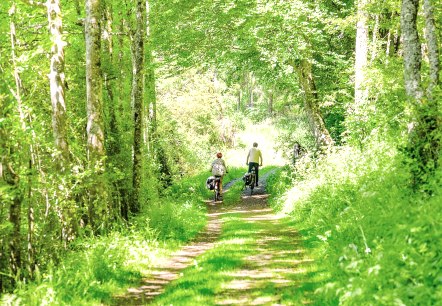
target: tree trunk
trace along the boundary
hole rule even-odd
[[[271,90],[269,92],[268,110],[268,114],[271,118],[273,115],[273,104],[274,96],[274,92],[275,91]]]
[[[2,165],[1,170],[3,179],[9,186],[12,190],[13,197],[10,201],[9,216],[9,220],[12,225],[9,242],[9,264],[12,274],[15,278],[15,280],[19,279],[20,270],[22,265],[21,260],[21,210],[23,195],[19,187],[19,175],[14,171],[12,162],[9,156],[13,156],[14,150],[6,144],[5,152],[10,155],[2,156]],[[15,45],[16,47],[16,36],[14,19],[15,15],[15,5],[14,3],[9,11],[10,17],[10,33],[12,60],[15,85],[16,86],[15,91],[11,89],[12,92],[17,102],[22,130],[26,130],[24,113],[22,109],[22,102],[21,98],[22,84],[16,62]],[[2,135],[7,139],[8,139],[7,135]],[[7,108],[5,112],[9,112]]]
[[[142,157],[143,135],[142,131],[143,125],[142,121],[143,117],[144,101],[143,97],[144,65],[144,52],[145,6],[142,0],[137,0],[136,9],[136,29],[132,45],[132,66],[133,70],[132,83],[132,98],[134,127],[133,152],[133,196],[130,209],[132,213],[136,213],[140,211],[139,195],[142,175]]]
[[[366,10],[367,0],[359,0],[357,5],[358,7],[357,12],[357,27],[356,40],[355,63],[355,97],[354,112],[357,116],[361,114],[363,108],[366,103],[368,95],[368,91],[365,87],[366,79],[366,70],[368,54],[368,42],[369,38],[368,33],[368,14]]]
[[[420,72],[422,56],[421,51],[421,45],[418,34],[417,23],[417,19],[419,4],[419,0],[403,0],[401,12],[401,28],[403,37],[404,51],[404,69],[405,87],[407,94],[411,97],[414,116],[413,126],[410,132],[409,137],[408,151],[414,163],[411,170],[413,177],[413,186],[415,190],[422,189],[425,191],[429,191],[426,185],[430,177],[438,166],[438,162],[440,143],[440,120],[438,114],[437,102],[432,99],[430,91],[429,96],[428,103],[423,100],[424,92],[421,85],[421,72]],[[430,77],[431,81],[430,88],[438,83],[438,77],[435,73],[438,69],[438,59],[430,58],[431,73]],[[434,39],[431,33],[433,29],[431,20],[426,20],[427,32],[427,37],[430,40]],[[430,46],[435,41],[428,41],[431,50],[429,56],[433,57],[438,52],[437,45]],[[425,17],[431,17],[431,3],[425,5]]]
[[[145,82],[146,90],[145,88],[146,94],[146,104],[148,105],[149,131],[150,129],[149,136],[149,143],[153,140],[157,131],[157,114],[156,87],[155,89],[156,82],[154,65],[152,56],[152,52],[150,48],[147,48],[146,53],[146,73]]]
[[[401,26],[404,48],[404,69],[405,87],[407,94],[415,99],[415,102],[420,102],[423,96],[423,92],[421,86],[421,76],[420,72],[422,55],[421,52],[421,47],[416,22],[419,3],[419,0],[402,0],[401,17]]]
[[[62,20],[59,0],[48,0],[46,5],[52,44],[51,51],[51,60],[49,77],[52,109],[52,124],[55,143],[56,148],[60,151],[62,158],[60,161],[60,167],[67,166],[65,162],[68,160],[69,156],[68,140],[67,136],[66,121],[67,117],[66,113],[65,94],[65,70],[64,49],[65,43],[62,36]]]
[[[131,193],[129,189],[122,186],[121,185],[119,190],[121,197],[121,201],[120,214],[125,220],[129,220],[129,209],[130,197]],[[124,112],[123,102],[125,98],[124,91],[124,78],[119,76],[117,87],[118,92],[118,96],[115,107],[115,112],[122,116]],[[118,45],[119,49],[118,56],[118,66],[119,75],[122,76],[125,74],[124,67],[124,62],[123,60],[124,56],[123,52],[125,47],[124,44],[124,39],[123,35],[118,35]],[[119,32],[124,34],[126,21],[125,20],[121,9],[118,14],[119,18]],[[122,131],[126,133],[126,129],[122,127]]]
[[[114,90],[116,82],[115,79],[120,79],[118,86],[122,83],[121,78],[117,78],[113,73],[113,67],[121,67],[122,54],[115,61],[114,54],[114,37],[112,29],[114,24],[112,3],[106,2],[103,14],[104,27],[103,28],[104,46],[105,66],[103,70],[104,87],[108,98],[106,105],[109,120],[108,127],[105,131],[106,147],[106,151],[110,161],[115,165],[121,169],[123,167],[120,160],[121,156],[123,143],[117,117],[117,113],[120,103],[121,95],[115,95]],[[122,217],[128,221],[127,209],[122,208],[126,205],[127,184],[121,179],[113,180],[112,199],[111,216]],[[122,89],[117,86],[117,92]],[[122,70],[120,70],[120,76],[123,75]],[[125,30],[120,30],[121,34]],[[122,34],[119,38],[123,39]],[[119,44],[122,48],[123,43]]]
[[[29,186],[27,187],[29,188],[28,197],[30,199],[28,205],[28,212],[27,216],[28,220],[28,229],[27,240],[28,262],[28,271],[31,278],[32,279],[33,279],[36,266],[35,258],[34,235],[35,224],[34,211],[34,207],[32,203],[32,193],[31,182],[28,182]],[[31,180],[31,176],[29,176],[29,181]]]
[[[11,232],[9,245],[10,247],[10,268],[13,276],[19,279],[19,274],[21,266],[21,230],[20,232],[21,224],[21,210],[22,198],[21,194],[16,194],[12,200],[10,206],[9,220],[12,225],[12,230]],[[10,163],[6,165],[6,174],[10,179],[5,181],[13,188],[18,189],[19,182],[19,178],[12,168],[12,166]]]
[[[239,112],[241,109],[242,93],[242,89],[240,88],[238,89],[237,98],[237,111]]]
[[[255,79],[253,73],[249,73],[249,76],[248,81],[249,79],[248,87],[249,97],[248,106],[249,108],[253,107],[254,103],[254,91]]]
[[[305,59],[302,59],[298,70],[299,81],[304,92],[304,103],[306,112],[309,119],[310,127],[315,138],[318,148],[329,148],[333,145],[333,141],[328,130],[327,129],[324,121],[319,109],[319,101],[313,76],[312,71],[311,63]]]
[[[93,182],[90,187],[89,192],[90,197],[88,210],[89,218],[92,228],[96,231],[101,224],[101,219],[105,213],[106,197],[106,191],[105,182],[103,177],[105,152],[104,135],[104,121],[103,110],[102,87],[101,62],[100,50],[101,46],[101,26],[100,22],[101,16],[100,0],[86,0],[85,36],[86,44],[86,85],[87,107],[87,141],[88,159],[92,168],[98,168],[98,171],[94,170],[96,175]]]
[[[86,66],[87,112],[88,119],[87,124],[88,152],[90,160],[98,160],[105,156],[104,141],[102,88],[101,59],[100,49],[101,47],[100,0],[86,0],[86,7],[85,31],[86,39]]]
[[[155,85],[156,83],[154,65],[152,55],[152,51],[148,48],[146,51],[146,76],[145,80],[146,88],[146,96],[149,114],[149,141],[154,141],[157,130],[157,111],[156,90]]]
[[[120,146],[120,139],[117,126],[118,126],[116,117],[115,96],[113,91],[114,85],[113,78],[111,74],[112,68],[110,68],[114,65],[113,46],[113,41],[112,26],[113,22],[112,13],[112,8],[110,3],[107,3],[103,13],[103,19],[105,26],[103,27],[104,47],[107,65],[103,70],[103,78],[105,90],[107,94],[108,102],[109,126],[109,133],[110,137],[106,137],[106,151],[109,156],[116,156],[120,151],[119,144]]]
[[[432,96],[432,92],[434,88],[439,84],[439,80],[440,66],[439,55],[438,40],[437,33],[433,10],[434,12],[433,6],[431,0],[424,0],[423,9],[424,7],[425,25],[426,30],[425,33],[428,49],[428,55],[430,67],[430,83],[428,89],[428,93],[431,98]]]
[[[147,41],[146,46],[145,63],[146,69],[146,77],[145,82],[147,103],[149,111],[150,135],[155,134],[157,129],[157,108],[156,85],[155,68],[154,61],[152,53],[152,41],[150,25],[151,15],[149,1],[146,1],[146,33]]]
[[[391,46],[392,42],[391,29],[389,29],[388,32],[387,37],[387,41],[385,49],[385,55],[387,55],[387,60],[388,62],[388,58],[391,54]]]
[[[379,22],[379,14],[376,14],[375,19],[375,24],[373,30],[372,36],[371,57],[371,61],[374,61],[375,57],[376,59],[378,48],[377,49],[378,40]]]
[[[9,221],[12,225],[12,229],[9,236],[9,266],[11,273],[14,277],[14,280],[18,280],[20,275],[20,271],[22,263],[21,260],[21,210],[23,197],[19,187],[19,177],[14,170],[12,163],[8,155],[3,155],[0,164],[0,174],[2,179],[6,182],[10,189],[10,194],[14,194],[11,200],[10,198],[9,215]],[[6,143],[1,144],[6,147],[4,151],[9,153],[12,156],[14,152],[12,148],[8,148]],[[7,137],[3,128],[0,132],[2,137]]]

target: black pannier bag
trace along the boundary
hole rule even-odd
[[[250,173],[245,173],[243,177],[243,182],[244,180],[245,185],[250,185],[251,181],[251,177]]]
[[[212,190],[215,188],[215,178],[214,176],[210,176],[206,181],[206,185],[207,189]]]

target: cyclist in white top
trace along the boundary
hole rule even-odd
[[[219,177],[220,179],[220,184],[219,186],[220,190],[220,194],[222,194],[222,186],[223,178],[226,173],[228,173],[225,161],[222,159],[222,155],[223,156],[221,152],[218,152],[216,155],[217,158],[213,161],[211,165],[210,170],[215,177]],[[221,166],[221,172],[217,173],[218,170],[215,170],[215,168],[218,169],[218,166]]]
[[[247,158],[246,164],[249,166],[248,170],[249,174],[253,168],[255,168],[256,178],[256,186],[258,186],[258,169],[260,165],[261,167],[263,162],[262,158],[262,154],[261,151],[256,147],[258,147],[258,143],[254,142],[252,147],[249,151]]]

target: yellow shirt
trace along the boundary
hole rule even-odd
[[[262,155],[260,150],[255,147],[252,147],[249,151],[247,158],[247,164],[248,162],[261,163],[262,165]]]

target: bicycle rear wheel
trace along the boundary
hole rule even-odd
[[[253,191],[253,190],[255,186],[256,179],[255,174],[256,173],[252,172],[251,177],[250,190],[251,188],[250,195],[252,195]]]
[[[220,200],[220,181],[217,179],[215,182],[214,199],[215,203],[216,202]]]

